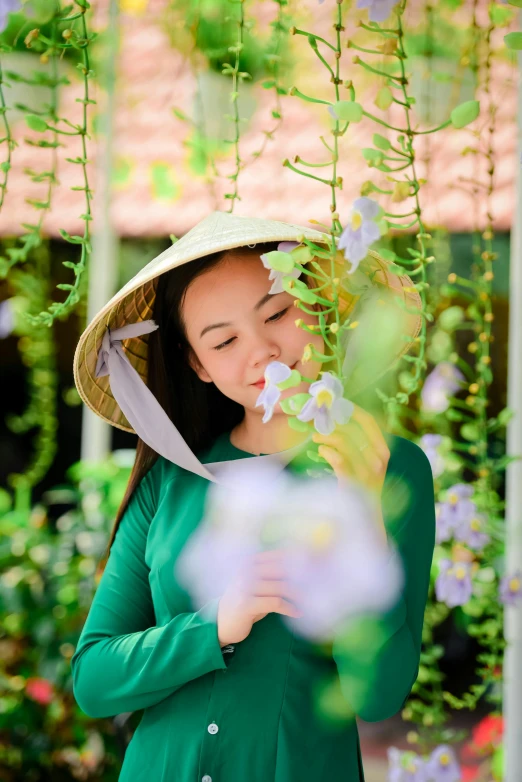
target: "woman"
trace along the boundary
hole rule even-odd
[[[293,456],[301,452],[309,435],[290,429],[278,402],[266,424],[257,403],[267,365],[276,360],[301,371],[308,382],[282,392],[282,398],[305,390],[321,371],[319,362],[301,360],[306,343],[322,351],[322,336],[296,327],[293,295],[275,291],[259,256],[284,241],[321,240],[323,235],[304,227],[214,212],[149,265],[111,300],[82,335],[75,357],[75,379],[84,401],[107,421],[139,434],[136,461],[109,544],[110,553],[72,661],[74,693],[81,708],[93,718],[144,709],[143,717],[127,749],[120,780],[156,782],[316,782],[327,779],[364,780],[355,719],[333,725],[317,710],[317,687],[334,675],[349,709],[364,720],[383,720],[400,710],[417,676],[435,528],[433,485],[430,464],[421,449],[403,438],[383,435],[372,416],[357,406],[350,422],[329,434],[312,436],[340,481],[347,475],[362,481],[380,496],[384,529],[399,548],[405,571],[405,586],[393,609],[382,615],[379,638],[361,648],[334,638],[330,655],[292,633],[281,615],[299,617],[298,597],[288,589],[277,551],[258,555],[252,562],[255,579],[251,590],[233,582],[221,597],[196,610],[174,576],[174,564],[201,519],[209,481],[220,480],[220,468],[237,460],[266,459],[291,467]],[[418,333],[418,311],[408,324],[410,344]],[[408,301],[408,277],[394,278]],[[318,320],[312,312],[300,314],[308,326]],[[403,339],[391,359],[395,360],[408,346]]]

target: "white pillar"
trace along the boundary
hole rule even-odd
[[[96,164],[95,204],[96,214],[93,223],[95,227],[91,241],[92,249],[89,266],[87,316],[88,323],[113,295],[116,282],[119,241],[113,230],[110,220],[111,180],[113,158],[112,154],[116,61],[118,50],[118,0],[110,0],[108,23],[106,33],[106,48],[103,67],[101,71],[101,87],[105,89],[105,106],[100,118]],[[100,461],[110,453],[112,428],[84,405],[82,421],[81,460]]]
[[[510,244],[510,297],[509,320],[508,395],[508,405],[516,413],[507,428],[507,454],[512,455],[522,455],[522,185],[521,168],[522,146],[522,55],[518,52],[519,74],[518,89],[517,156],[514,164],[516,183],[516,194]],[[504,740],[505,765],[504,782],[519,782],[522,778],[522,599],[514,606],[505,608],[505,637],[508,643],[504,660],[503,708],[505,729]],[[522,567],[522,459],[509,464],[507,468],[505,562],[506,572],[510,574]]]

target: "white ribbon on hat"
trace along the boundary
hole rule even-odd
[[[104,334],[98,357],[95,373],[96,377],[109,376],[111,391],[117,403],[138,436],[161,456],[181,467],[213,482],[224,483],[234,476],[229,467],[234,464],[234,472],[237,478],[242,465],[255,461],[267,463],[282,470],[307,443],[303,443],[289,449],[273,454],[202,464],[187,444],[154,395],[131,364],[122,346],[122,340],[137,337],[150,333],[158,328],[154,320],[146,320],[124,326],[111,332],[109,326]]]

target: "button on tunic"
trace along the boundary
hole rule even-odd
[[[435,509],[432,473],[427,457],[418,446],[401,437],[385,435],[391,452],[383,492],[383,514],[388,536],[395,542],[405,569],[406,581],[395,606],[380,617],[382,633],[369,671],[367,643],[363,648],[334,639],[327,651],[295,634],[280,615],[273,612],[254,624],[246,640],[220,648],[217,632],[217,598],[197,611],[186,591],[175,581],[174,563],[202,517],[208,481],[159,457],[136,489],[122,518],[71,663],[75,698],[81,709],[92,718],[110,717],[125,712],[143,710],[142,718],[127,748],[119,782],[274,782],[319,782],[330,778],[346,782],[364,782],[356,719],[332,722],[318,709],[319,686],[333,680],[352,711],[362,720],[377,721],[390,717],[403,707],[418,673],[422,626],[435,538]],[[226,432],[198,456],[203,463],[249,457],[231,444]]]

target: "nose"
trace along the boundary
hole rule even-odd
[[[269,339],[262,337],[258,337],[255,341],[250,350],[249,357],[249,365],[254,368],[266,367],[271,361],[278,360],[281,354],[280,346],[273,339]]]

